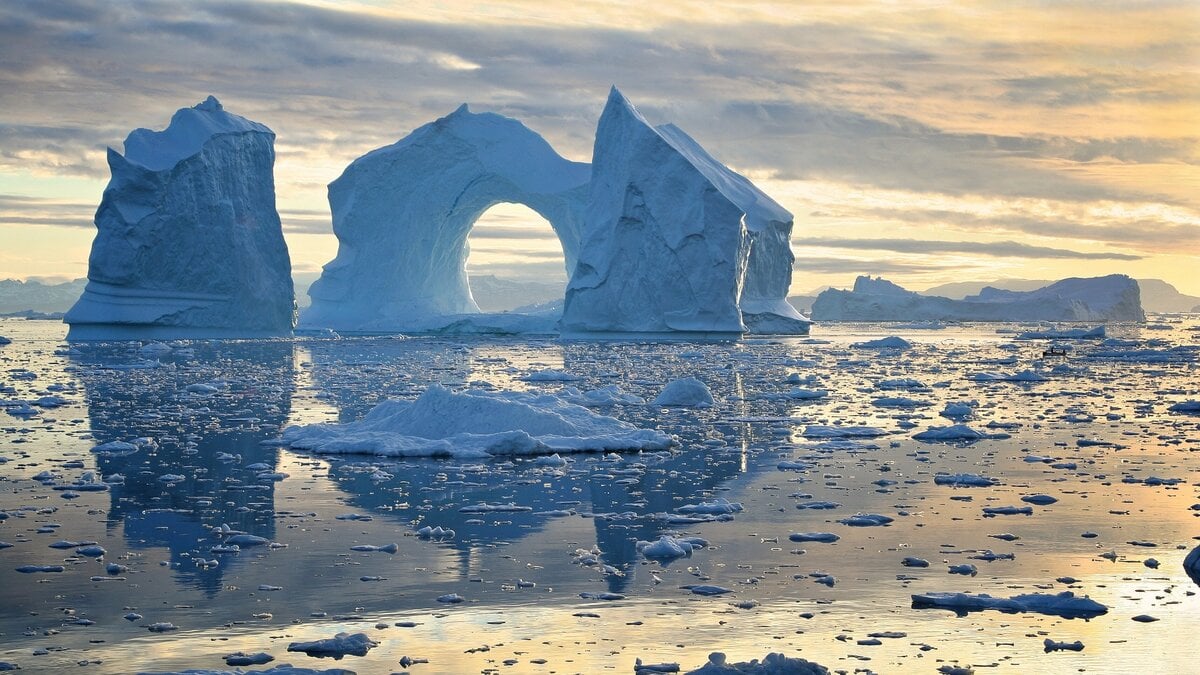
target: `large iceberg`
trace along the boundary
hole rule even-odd
[[[126,138],[124,156],[110,148],[107,156],[112,175],[94,220],[98,229],[89,258],[88,283],[82,296],[66,315],[70,339],[110,339],[156,337],[246,337],[288,335],[294,325],[295,307],[289,257],[275,205],[273,173],[275,135],[268,127],[225,111],[211,95],[201,104],[177,111],[165,131],[135,130]]]
[[[746,330],[742,313],[771,320],[773,332],[807,332],[807,321],[785,301],[793,263],[789,240],[793,217],[744,178],[716,161],[683,131],[671,125],[653,127],[614,86],[599,122],[594,147],[591,184],[578,262],[568,284],[561,327],[565,334],[608,332],[643,333],[740,334]]]
[[[1145,316],[1140,301],[1140,292],[1136,280],[1124,275],[1111,275],[1097,278],[1068,278],[1029,292],[1011,291],[986,287],[977,295],[958,300],[915,293],[881,278],[857,277],[852,291],[829,289],[821,293],[813,303],[812,315],[815,320],[840,321],[937,321],[948,320],[971,321],[1145,321]]]
[[[598,126],[593,165],[569,161],[557,154],[543,138],[516,120],[489,113],[471,113],[466,106],[354,161],[328,189],[339,252],[309,291],[313,303],[301,318],[301,328],[364,333],[408,331],[425,332],[545,330],[550,315],[480,320],[466,274],[467,238],[476,220],[490,207],[503,201],[524,204],[547,219],[561,241],[569,283],[559,326],[564,333],[644,333],[737,335],[743,332],[807,333],[809,324],[786,300],[794,260],[789,246],[793,217],[746,179],[716,161],[688,135],[672,125],[652,127],[614,87]]]
[[[313,303],[302,317],[301,327],[365,333],[437,329],[440,318],[480,312],[470,292],[465,265],[468,254],[467,238],[476,220],[493,205],[504,202],[524,204],[548,220],[561,242],[568,272],[578,256],[580,221],[590,175],[589,164],[568,161],[556,153],[544,139],[517,120],[490,113],[472,114],[465,104],[451,114],[419,128],[397,143],[375,150],[354,161],[328,188],[334,231],[339,241],[339,252],[308,291]]]

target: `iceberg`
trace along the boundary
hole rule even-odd
[[[329,200],[339,251],[308,291],[313,304],[301,316],[300,328],[328,328],[342,333],[425,332],[481,312],[471,293],[465,266],[469,251],[467,238],[478,217],[497,203],[522,203],[546,219],[559,238],[568,272],[573,268],[578,255],[583,212],[591,174],[590,165],[563,159],[542,137],[517,120],[492,113],[472,113],[465,104],[451,114],[421,127],[396,143],[372,151],[352,162],[329,187]]]
[[[790,322],[792,332],[807,333],[808,322],[785,301],[793,260],[789,244],[792,216],[745,179],[717,162],[682,130],[670,125],[653,127],[614,86],[599,121],[594,146],[592,175],[578,259],[567,287],[561,327],[564,334],[618,333],[736,336],[744,332],[743,310],[770,329],[785,332],[779,324]]]
[[[554,395],[519,392],[451,391],[439,385],[432,385],[415,401],[387,400],[377,405],[362,420],[345,424],[322,424],[287,427],[282,440],[292,448],[327,454],[373,454],[385,456],[444,456],[460,458],[479,458],[500,455],[550,455],[554,453],[668,449],[676,443],[672,437],[660,431],[641,429],[615,418],[599,415]]]
[[[97,228],[89,260],[88,281],[82,296],[65,315],[69,339],[256,337],[288,335],[294,326],[295,304],[289,257],[275,203],[273,172],[275,135],[268,127],[225,111],[211,95],[203,103],[177,111],[164,131],[137,129],[124,141],[125,155],[108,149],[111,177],[94,220]]]
[[[1096,278],[1068,278],[1035,290],[1024,292],[985,287],[976,295],[959,300],[921,294],[907,290],[885,279],[859,275],[852,290],[829,289],[819,294],[812,306],[812,319],[835,321],[1145,321],[1137,281],[1125,275],[1110,275]]]

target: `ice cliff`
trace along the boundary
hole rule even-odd
[[[340,250],[308,292],[313,304],[302,316],[301,326],[349,332],[379,332],[429,329],[432,318],[479,313],[469,288],[465,265],[468,254],[467,237],[476,220],[490,207],[503,201],[524,204],[547,219],[560,239],[568,271],[573,267],[579,250],[581,218],[591,167],[561,158],[543,138],[516,120],[491,113],[471,113],[465,104],[450,115],[420,127],[395,144],[375,150],[354,161],[329,187],[329,200]]]
[[[852,291],[829,289],[821,293],[813,303],[812,315],[815,320],[844,321],[937,321],[946,320],[969,321],[1145,321],[1138,284],[1134,279],[1124,275],[1111,275],[1097,278],[1068,278],[1029,292],[1010,291],[986,287],[977,295],[958,300],[916,293],[880,278],[858,276]]]
[[[785,299],[793,261],[788,243],[792,216],[739,175],[720,164],[686,134],[674,126],[652,127],[619,91],[613,87],[598,125],[594,146],[591,184],[578,262],[568,284],[561,327],[565,334],[606,332],[639,333],[741,334],[744,330],[741,304],[745,298],[748,313],[774,315],[793,322],[793,332],[806,332],[807,324]]]
[[[108,149],[111,177],[95,217],[97,232],[89,259],[88,282],[83,294],[66,315],[70,339],[109,339],[155,337],[242,337],[288,335],[294,323],[294,301],[289,258],[275,204],[273,173],[275,134],[266,126],[226,112],[212,96],[195,107],[178,110],[165,131],[134,130],[125,141],[125,155]]]

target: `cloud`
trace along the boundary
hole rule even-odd
[[[1142,256],[1113,252],[1084,252],[1048,247],[1031,245],[1013,241],[981,242],[899,239],[792,238],[793,247],[809,247],[863,250],[881,250],[909,254],[934,255],[948,253],[964,253],[1000,257],[1090,260],[1141,260]]]
[[[961,269],[963,265],[938,261],[909,262],[886,259],[860,259],[833,257],[818,257],[798,256],[792,268],[797,271],[815,274],[882,275],[902,275],[952,269]]]

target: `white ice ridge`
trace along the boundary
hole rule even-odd
[[[568,284],[561,327],[566,335],[598,332],[740,334],[745,330],[740,306],[744,288],[753,288],[749,307],[756,313],[770,313],[794,320],[794,332],[806,332],[807,325],[785,300],[793,260],[788,242],[792,217],[744,178],[723,167],[677,127],[653,127],[614,86],[599,122],[594,145],[591,183],[578,262]],[[761,250],[751,267],[752,248],[761,239]]]
[[[523,455],[577,452],[668,449],[676,441],[660,431],[641,429],[617,419],[600,415],[553,395],[522,392],[452,391],[439,385],[431,385],[416,401],[388,400],[380,403],[360,421],[344,424],[324,424],[288,427],[282,439],[293,448],[328,454],[372,454],[390,456],[445,456],[472,458],[500,455]]]
[[[561,242],[568,273],[578,254],[582,213],[591,167],[561,158],[543,138],[517,120],[490,113],[471,113],[465,104],[453,113],[419,128],[397,143],[374,150],[354,161],[328,188],[334,231],[339,241],[339,253],[309,290],[313,305],[303,315],[300,326],[350,332],[383,332],[427,329],[435,318],[480,312],[470,293],[465,265],[468,254],[467,238],[476,220],[489,208],[501,202],[524,204],[548,220]]]
[[[95,218],[97,232],[89,259],[88,284],[82,296],[66,315],[70,339],[99,339],[181,337],[246,337],[287,335],[294,324],[294,300],[289,257],[276,208],[273,175],[275,134],[265,126],[227,112],[212,96],[196,106],[178,111],[165,131],[134,130],[125,142],[126,156],[108,149],[111,178]]]
[[[1109,275],[1105,277],[1064,279],[1034,291],[1020,292],[986,287],[977,295],[958,300],[912,292],[882,278],[858,277],[852,290],[827,289],[813,302],[812,317],[818,320],[845,321],[938,321],[947,320],[982,321],[1145,321],[1138,283],[1126,275]]]
[[[652,127],[614,87],[598,126],[592,165],[568,161],[557,154],[543,138],[516,120],[489,113],[473,114],[464,106],[448,116],[421,127],[397,143],[373,151],[353,162],[330,187],[329,198],[340,251],[309,291],[313,303],[300,320],[302,328],[364,333],[407,331],[430,332],[479,312],[470,292],[466,270],[467,238],[476,220],[490,207],[501,202],[522,203],[549,220],[562,245],[569,282],[560,327],[563,333],[669,333],[739,335],[749,326],[754,332],[807,333],[809,322],[786,302],[794,260],[789,245],[793,216],[748,181],[715,160],[689,136],[674,126]]]

